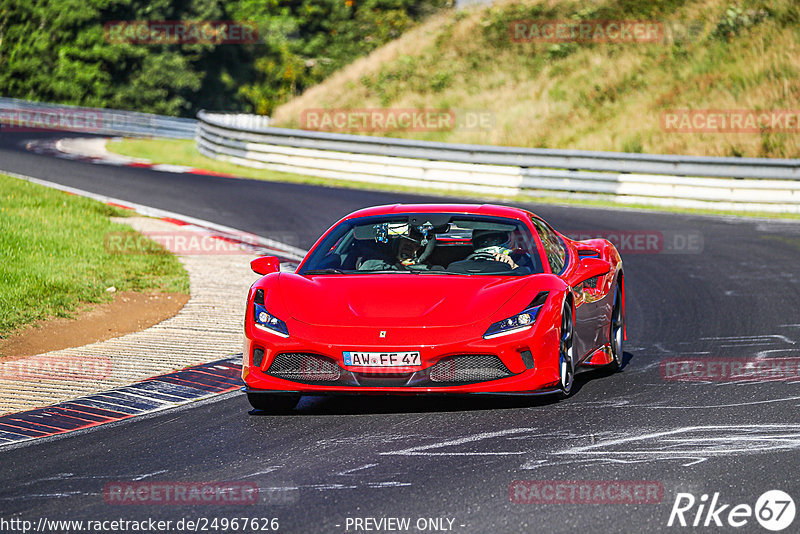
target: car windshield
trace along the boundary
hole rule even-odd
[[[424,213],[358,218],[345,221],[332,230],[314,250],[302,266],[298,274],[401,274],[503,275],[520,276],[544,272],[533,236],[524,224],[516,220],[497,217],[439,213]]]

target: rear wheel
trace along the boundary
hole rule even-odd
[[[560,377],[559,386],[559,397],[563,399],[569,397],[572,393],[572,389],[574,381],[573,354],[574,324],[571,305],[567,304],[562,314],[562,320],[559,353],[559,373]]]
[[[625,325],[624,310],[622,304],[622,286],[619,282],[616,287],[614,305],[611,318],[610,327],[610,341],[612,356],[612,361],[607,368],[614,372],[621,368],[623,356],[624,326]]]
[[[248,400],[252,407],[258,410],[273,413],[287,413],[294,409],[297,405],[300,399],[300,395],[281,395],[262,393],[247,393]]]

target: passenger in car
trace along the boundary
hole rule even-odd
[[[501,273],[524,269],[530,271],[525,267],[520,267],[511,255],[513,251],[509,248],[511,237],[511,233],[507,231],[475,229],[472,235],[472,242],[474,250],[466,259],[454,262],[448,266],[447,271],[457,273]]]

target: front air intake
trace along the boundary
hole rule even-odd
[[[338,381],[341,375],[341,369],[333,360],[320,355],[309,353],[282,353],[277,355],[266,372],[269,375],[279,378],[300,382],[331,382]]]
[[[507,377],[513,375],[496,355],[459,355],[445,358],[430,368],[430,380],[434,382],[452,384],[464,384],[488,381]]]
[[[252,355],[252,362],[253,366],[260,368],[262,364],[264,356],[264,350],[260,348],[254,348]]]

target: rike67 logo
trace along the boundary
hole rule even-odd
[[[791,496],[780,490],[770,490],[762,494],[756,501],[754,506],[744,503],[734,505],[722,502],[719,492],[714,492],[709,502],[709,494],[702,494],[698,500],[692,493],[677,493],[667,524],[668,527],[676,526],[685,527],[711,526],[740,528],[749,524],[753,516],[763,528],[772,531],[782,531],[792,524],[796,513],[795,504]],[[748,532],[753,530],[746,528]]]

